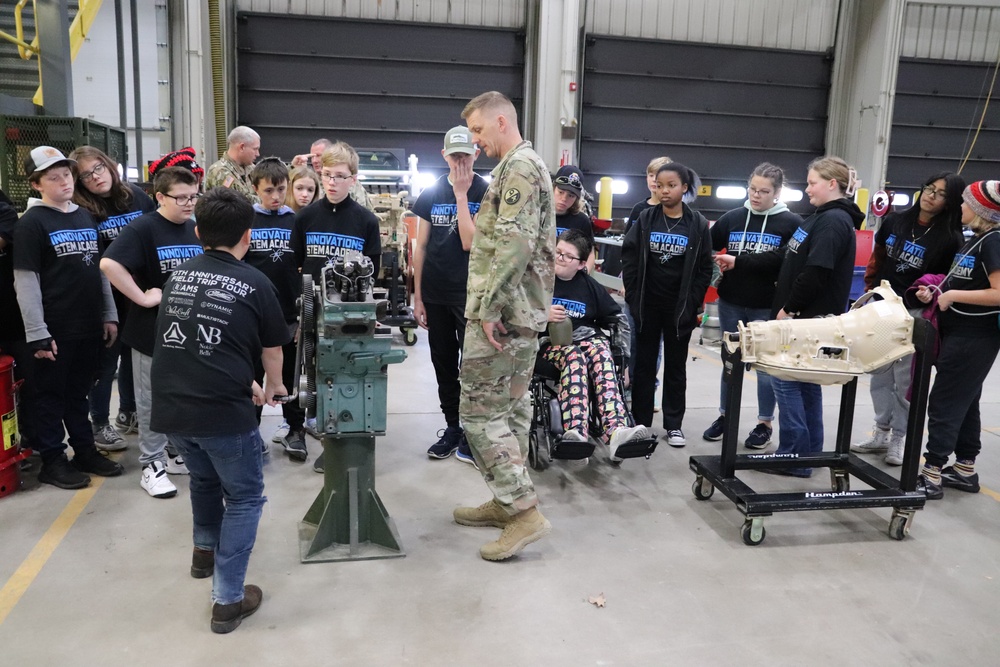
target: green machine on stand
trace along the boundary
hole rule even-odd
[[[353,250],[324,269],[315,284],[311,275],[304,275],[297,367],[300,404],[316,419],[316,430],[322,434],[324,465],[324,486],[298,527],[302,563],[399,557],[404,555],[395,526],[375,490],[375,437],[385,434],[387,413],[387,366],[405,360],[405,351],[391,349],[391,334],[380,332],[377,323],[384,314],[388,304],[371,300],[373,267],[370,259]]]

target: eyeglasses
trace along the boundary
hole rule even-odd
[[[325,181],[327,181],[335,185],[342,183],[352,178],[354,176],[352,175],[330,174],[326,172],[321,173],[321,178]]]
[[[163,193],[165,196],[175,200],[177,204],[182,206],[196,203],[201,196],[201,194],[196,194],[188,196],[176,196],[165,193]]]
[[[932,185],[927,185],[922,188],[923,195],[929,197],[934,196],[932,197],[943,199],[947,197],[947,192],[943,190],[936,190]]]
[[[576,257],[560,252],[556,252],[556,259],[564,261],[580,261],[580,257]]]
[[[94,177],[102,175],[108,170],[104,163],[98,163],[92,170],[80,173],[79,178],[81,182],[87,182],[93,179]]]
[[[579,176],[574,173],[572,173],[567,176],[560,176],[555,179],[554,183],[555,185],[570,186],[576,188],[582,188],[582,182]]]
[[[749,194],[765,197],[769,196],[773,194],[773,190],[767,189],[758,189],[751,186],[748,189]]]

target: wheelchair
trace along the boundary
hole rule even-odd
[[[590,403],[588,432],[590,436],[587,442],[563,441],[562,413],[558,398],[560,373],[553,364],[543,358],[542,353],[546,346],[543,341],[529,386],[532,408],[531,426],[528,437],[528,463],[533,470],[540,471],[547,469],[554,460],[585,460],[594,454],[597,442],[592,435],[602,430],[597,415],[596,391],[592,383],[589,392]],[[625,393],[623,370],[626,366],[626,355],[627,343],[620,343],[620,325],[616,323],[608,326],[605,331],[611,344],[619,393],[624,401]],[[644,457],[649,459],[659,443],[655,436],[626,443],[618,448],[617,458],[624,459]],[[627,405],[625,419],[628,426],[634,426],[635,422]],[[612,466],[620,467],[621,461],[611,461]]]

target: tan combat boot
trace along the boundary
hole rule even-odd
[[[481,557],[486,560],[495,561],[505,560],[515,555],[527,545],[534,542],[548,534],[551,530],[551,524],[540,512],[536,506],[512,518],[496,541],[488,543],[480,549]]]
[[[453,515],[455,522],[461,525],[477,527],[491,527],[503,528],[514,519],[494,498],[478,507],[459,507],[454,510]]]

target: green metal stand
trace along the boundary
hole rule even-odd
[[[405,555],[393,520],[389,516],[374,487],[375,436],[366,434],[325,435],[322,440],[324,452],[324,486],[299,525],[301,562],[323,562],[401,557]]]

